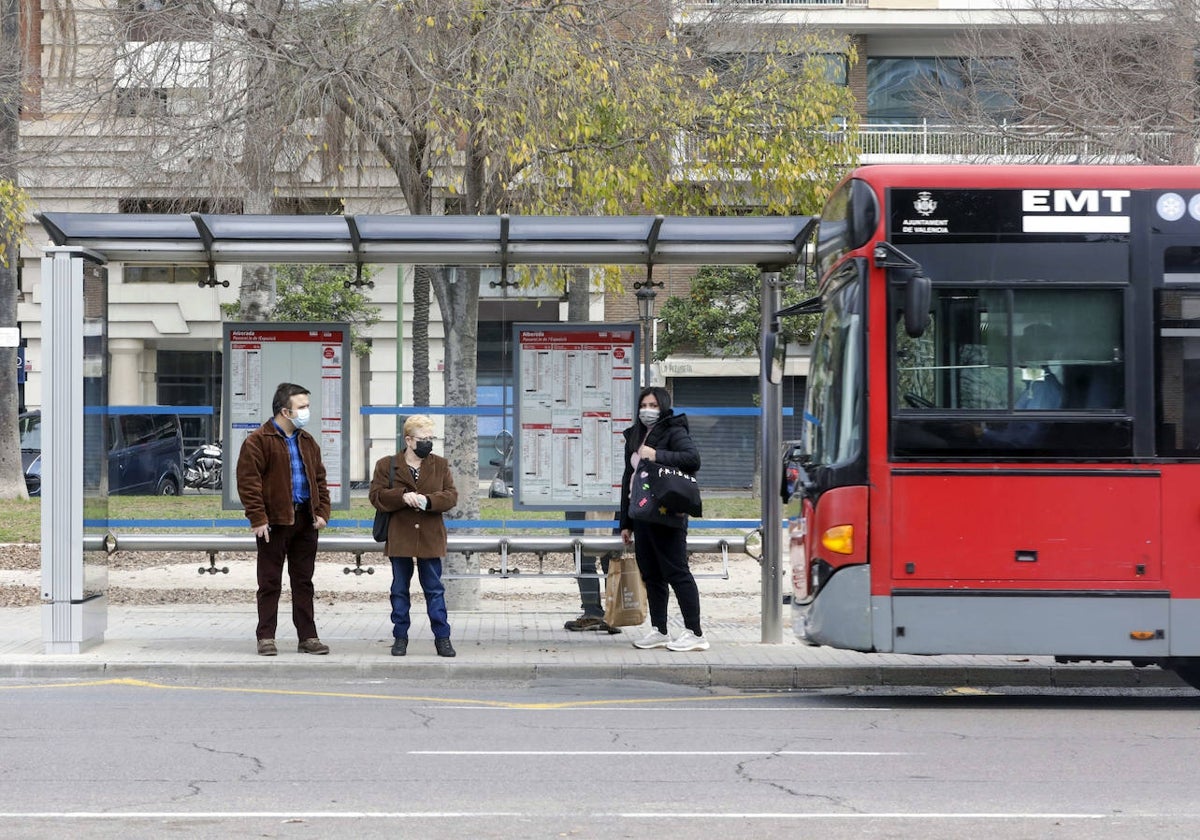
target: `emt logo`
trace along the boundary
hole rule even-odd
[[[1027,233],[1100,233],[1129,234],[1131,227],[1128,206],[1131,191],[1115,189],[1031,189],[1022,191],[1023,231]]]

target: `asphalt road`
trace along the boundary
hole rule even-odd
[[[205,682],[106,680],[75,682],[0,681],[0,837],[245,837],[706,838],[735,831],[738,837],[921,837],[1058,838],[1195,837],[1200,826],[1194,761],[1200,745],[1200,698],[1186,688],[1072,693],[1020,689],[1010,693],[866,690],[721,693],[630,680],[540,682],[536,685],[408,683],[392,680],[269,683],[230,679]]]

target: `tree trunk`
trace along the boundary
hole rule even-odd
[[[474,267],[458,271],[454,283],[449,283],[450,269],[438,266],[432,288],[437,298],[443,317],[445,358],[444,373],[447,406],[471,406],[477,403],[477,365],[479,282],[479,269]],[[447,515],[452,519],[478,519],[480,508],[477,420],[474,415],[450,415],[446,417],[444,454],[453,466],[455,481],[459,491],[458,506]],[[447,580],[447,601],[453,609],[478,609],[480,588],[477,578]],[[452,554],[446,559],[449,573],[478,573],[478,560],[469,560],[461,554]]]
[[[275,305],[276,291],[274,271],[268,264],[243,265],[241,284],[239,291],[239,303],[238,318],[243,321],[264,321],[268,319]]]
[[[16,157],[19,139],[20,69],[21,64],[19,0],[0,0],[0,179],[17,183]],[[27,498],[19,448],[17,378],[16,367],[17,351],[15,346],[0,346],[0,433],[0,498]],[[0,267],[0,328],[11,329],[17,327],[17,265],[19,257],[15,237],[8,236],[7,265]]]
[[[247,214],[268,214],[272,212],[272,198],[274,190],[274,151],[276,140],[269,119],[265,118],[266,108],[264,104],[270,97],[270,90],[275,83],[270,60],[260,56],[248,76],[249,80],[245,91],[247,116],[243,125],[244,141],[240,166],[244,180],[243,212]],[[276,303],[276,277],[271,265],[242,265],[239,295],[239,318],[246,321],[264,321],[269,319]]]
[[[436,271],[435,267],[417,264],[414,268],[414,286],[413,295],[414,301],[412,325],[413,403],[417,406],[428,406],[430,402],[429,339],[429,324],[431,305],[431,284]]]
[[[567,291],[567,321],[572,322],[585,322],[590,320],[590,268],[579,266],[572,270]]]

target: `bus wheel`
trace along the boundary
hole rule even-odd
[[[1168,669],[1173,671],[1186,683],[1196,689],[1200,689],[1200,658],[1187,657],[1183,658],[1174,658],[1168,661],[1165,665]]]

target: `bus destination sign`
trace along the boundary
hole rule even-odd
[[[931,188],[927,189],[893,189],[889,191],[890,237],[895,243],[952,239],[956,241],[994,241],[998,237],[1032,237],[1043,240],[1047,237],[1075,239],[1081,236],[1127,236],[1131,229],[1131,191],[1127,189],[1049,189],[980,190]]]

